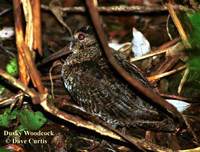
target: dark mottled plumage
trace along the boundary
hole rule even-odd
[[[175,126],[173,120],[166,114],[156,107],[151,104],[134,90],[128,83],[119,76],[110,65],[102,53],[100,46],[99,46],[94,34],[86,27],[77,32],[74,36],[75,40],[72,44],[71,47],[73,53],[67,58],[63,66],[62,71],[62,75],[64,82],[65,86],[77,105],[89,113],[98,116],[111,125],[117,127],[117,126],[124,127],[130,127],[130,126],[159,131],[175,131]],[[149,83],[144,76],[140,74],[139,69],[134,65],[129,63],[119,52],[113,51],[114,56],[120,65],[124,67],[131,75],[139,80],[143,84],[147,87],[151,87]]]

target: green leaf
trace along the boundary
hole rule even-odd
[[[0,115],[0,126],[7,127],[8,127],[11,121],[15,119],[16,119],[17,111],[18,110],[14,110],[12,111],[8,108],[6,109],[5,109],[4,113]]]
[[[200,12],[188,12],[187,15],[188,18],[191,25],[190,24],[191,28],[190,26],[191,29],[189,35],[190,33],[190,42],[193,48],[195,47],[196,48],[200,48],[200,42],[199,44],[200,40]]]
[[[21,125],[21,126],[19,127],[24,128],[28,130],[37,130],[41,128],[47,121],[47,120],[41,112],[37,111],[38,112],[33,112],[29,110],[26,107],[24,110],[23,108],[19,114],[19,118]]]
[[[187,50],[187,52],[189,56],[187,63],[189,70],[189,75],[186,83],[190,84],[196,84],[194,87],[194,85],[193,85],[186,89],[195,89],[196,87],[200,88],[197,86],[200,83],[196,83],[200,81],[200,12],[198,11],[188,11],[183,14],[182,23],[183,21],[185,31],[188,35],[189,41],[192,47],[192,48]],[[188,84],[184,85],[186,86]]]
[[[12,58],[12,60],[11,58],[9,62],[6,66],[6,72],[15,77],[16,76],[18,75],[18,68],[17,59],[16,58]],[[0,84],[0,95],[2,95],[4,92],[6,88],[6,87]],[[0,77],[0,82],[1,84],[2,79]]]
[[[17,59],[16,58],[12,58],[6,66],[6,70],[9,74],[13,76],[17,76],[18,74],[18,68]]]
[[[0,147],[0,152],[11,152],[11,151],[6,149],[2,147]]]
[[[196,71],[200,72],[200,57],[194,57],[188,60],[188,64],[190,71]]]

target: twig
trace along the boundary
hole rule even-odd
[[[52,75],[50,79],[50,76],[44,76],[40,79],[43,81],[48,81],[52,79],[52,80],[59,79],[62,77],[60,74],[56,74],[58,75]]]
[[[24,96],[24,93],[20,92],[19,93],[15,95],[5,99],[0,100],[0,107],[9,105],[16,101],[19,97]]]
[[[190,103],[194,103],[192,99],[190,98],[180,96],[174,95],[172,95],[160,93],[161,96],[165,98],[173,99],[180,100]],[[198,102],[198,101],[197,100],[197,102]]]
[[[40,93],[45,93],[46,91],[43,85],[42,84],[41,79],[39,75],[39,73],[35,67],[35,63],[33,61],[32,55],[31,53],[33,41],[32,20],[32,9],[30,4],[29,1],[23,1],[23,6],[27,23],[26,34],[25,39],[24,41],[24,37],[22,27],[22,20],[21,16],[22,16],[20,4],[20,0],[13,0],[14,7],[15,23],[16,37],[16,41],[18,49],[19,59],[20,78],[22,77],[22,82],[27,85],[29,81],[29,76],[28,78],[27,72],[28,70],[28,73],[31,78],[34,85],[38,89]]]
[[[160,74],[148,77],[149,82],[150,81],[154,81],[159,79],[173,74],[186,68],[186,65],[180,67],[167,72]]]
[[[22,25],[22,18],[21,5],[20,0],[13,0],[13,7],[15,23],[15,29],[16,43],[18,51],[18,57],[19,73],[19,77],[22,82],[26,85],[29,83],[30,78],[27,72],[27,70],[26,65],[22,56],[23,49],[22,47],[22,43],[24,43],[24,35]]]
[[[49,7],[53,15],[54,15],[61,25],[63,25],[68,31],[71,37],[73,35],[72,32],[71,28],[64,22],[63,17],[63,11],[60,9],[62,8],[54,4],[54,0],[52,0],[49,5]]]
[[[39,54],[41,55],[43,54],[42,47],[42,39],[41,32],[42,34],[41,29],[41,17],[40,4],[41,4],[40,0],[33,0],[32,5],[32,9],[34,10],[33,13],[33,34],[34,36],[33,49],[38,50]]]
[[[145,59],[151,57],[162,54],[168,52],[179,51],[184,50],[183,44],[179,42],[178,43],[170,47],[165,49],[157,50],[156,51],[146,55],[140,57],[132,58],[131,57],[130,62],[133,62]]]
[[[108,43],[106,41],[106,37],[103,30],[101,26],[102,24],[100,20],[100,17],[96,7],[94,4],[94,0],[93,1],[89,0],[86,0],[86,2],[91,18],[96,30],[98,36],[104,51],[108,60],[118,73],[131,85],[142,93],[147,97],[157,104],[158,104],[163,107],[170,113],[175,117],[173,118],[178,118],[181,124],[181,121],[183,124],[183,120],[181,115],[174,106],[168,103],[162,98],[154,92],[151,90],[142,85],[140,82],[133,77],[130,76],[123,68],[118,65],[114,57],[113,57],[111,49],[108,47]],[[135,145],[141,147],[138,143],[132,143],[135,144]],[[130,142],[126,137],[123,138]]]
[[[119,6],[100,6],[97,8],[100,14],[101,13],[130,13],[145,14],[163,12],[167,12],[167,7],[165,6],[136,6],[138,5],[130,6],[123,5]],[[60,8],[61,10],[65,12],[76,13],[82,13],[86,12],[86,11],[85,7],[79,6],[75,6],[77,7],[66,7]],[[180,10],[192,10],[184,6],[179,5],[175,5],[174,8]],[[41,5],[41,8],[47,11],[50,11],[50,9],[49,7],[45,5]]]
[[[191,48],[190,44],[189,44],[187,36],[180,21],[177,16],[175,12],[172,4],[171,3],[167,3],[167,7],[171,17],[180,35],[182,40],[183,40],[184,44],[186,48]]]
[[[1,43],[0,45],[0,51],[4,52],[2,53],[7,53],[8,55],[9,56],[13,58],[15,58],[17,55],[11,51],[6,47],[4,47]]]
[[[32,49],[33,47],[33,39],[34,41],[33,32],[33,18],[32,11],[33,13],[32,9],[31,4],[29,0],[22,0],[24,1],[20,1],[22,2],[23,10],[25,18],[26,24],[25,34],[25,38],[24,43],[28,46],[30,51],[31,51],[32,56],[33,56],[35,52],[34,53]]]
[[[51,84],[51,94],[54,100],[55,97],[54,96],[54,85],[52,77],[52,72],[53,68],[57,67],[55,66],[63,65],[59,62],[54,62],[50,69],[49,70],[49,76]]]
[[[24,43],[23,48],[23,54],[22,54],[26,64],[27,64],[27,68],[30,74],[32,80],[35,85],[40,93],[42,93],[42,94],[46,92],[46,90],[43,85],[41,79],[40,75],[38,71],[35,66],[35,63],[33,62],[31,54],[29,49]]]
[[[172,56],[167,56],[166,54],[165,60],[162,62],[161,63],[157,69],[153,72],[151,73],[151,77],[153,75],[157,75],[167,72],[173,68],[179,60],[179,56],[178,55]]]
[[[177,38],[175,38],[165,43],[158,47],[158,49],[165,49],[170,47],[174,45],[181,40],[180,39],[178,36]]]
[[[16,87],[20,89],[25,93],[29,95],[32,99],[38,99],[36,100],[40,99],[39,96],[39,94],[31,89],[30,89],[24,84],[20,81],[16,79],[10,75],[6,73],[6,72],[1,69],[0,70],[0,76],[9,81],[9,83]]]
[[[173,39],[171,33],[170,35],[169,27],[169,23],[170,15],[168,15],[167,18],[166,24],[166,28],[167,34],[171,41]]]
[[[13,8],[8,8],[0,12],[0,16],[1,16],[11,11],[12,9]]]
[[[189,73],[189,69],[187,68],[185,71],[183,76],[178,87],[178,94],[181,94],[182,89],[187,79]]]

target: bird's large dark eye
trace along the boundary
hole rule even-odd
[[[85,35],[81,33],[78,35],[78,39],[81,40],[83,40],[85,37]]]

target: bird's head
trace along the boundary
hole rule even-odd
[[[74,35],[73,41],[71,43],[70,47],[73,53],[79,53],[81,51],[87,50],[91,47],[95,46],[97,43],[97,41],[94,33],[92,28],[89,26],[85,26],[87,27],[84,27],[78,30]]]

